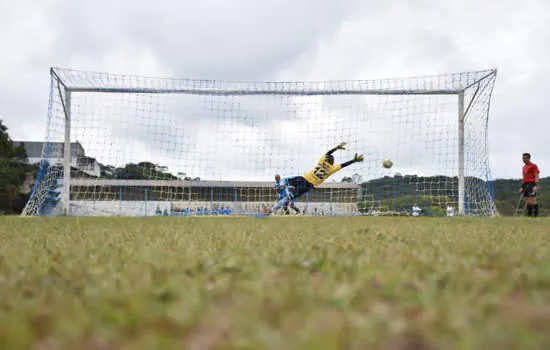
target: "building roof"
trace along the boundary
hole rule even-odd
[[[100,186],[117,186],[150,187],[195,187],[234,188],[273,188],[273,182],[261,181],[199,181],[177,180],[129,180],[107,179],[71,179],[71,186],[83,186],[87,187]],[[322,184],[317,188],[324,189],[322,188],[345,189],[359,189],[361,185],[346,183],[327,182]]]
[[[97,161],[95,158],[84,156],[82,156],[77,158],[77,165],[80,166],[88,165],[97,163]]]
[[[27,158],[41,158],[43,152],[44,146],[46,142],[34,141],[13,141],[16,146],[23,144],[27,153]],[[71,155],[72,157],[76,156],[81,157],[85,155],[85,152],[83,147],[78,141],[71,143]],[[64,142],[47,142],[50,147],[52,147],[52,151],[58,154],[62,155],[64,151]]]

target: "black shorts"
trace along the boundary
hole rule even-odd
[[[533,189],[536,185],[536,183],[534,182],[523,182],[521,188],[523,189],[523,193],[524,197],[536,197],[536,193],[532,191],[534,190]]]
[[[315,186],[308,181],[302,176],[297,176],[295,177],[289,178],[288,181],[289,185],[295,187],[290,190],[290,191],[292,195],[293,199],[295,199],[305,194],[315,187]]]

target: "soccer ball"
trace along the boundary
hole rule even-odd
[[[383,163],[383,167],[388,169],[392,167],[393,166],[393,162],[389,159],[385,159]]]

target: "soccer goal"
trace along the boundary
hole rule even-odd
[[[52,68],[47,128],[43,152],[32,193],[22,215],[252,215],[278,199],[273,187],[275,174],[283,178],[302,175],[312,169],[325,152],[345,141],[347,149],[334,152],[336,164],[348,161],[357,153],[364,155],[364,161],[344,168],[296,202],[309,215],[409,215],[413,207],[421,209],[421,215],[446,215],[447,209],[456,210],[456,215],[496,216],[497,212],[492,193],[487,138],[490,103],[497,70],[478,71],[431,76],[375,80],[268,82],[177,79],[145,77]],[[394,166],[388,169],[382,166],[384,159],[392,159]]]

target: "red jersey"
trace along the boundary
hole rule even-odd
[[[540,173],[537,165],[531,162],[529,162],[523,166],[523,182],[535,182],[536,180],[536,176]]]

